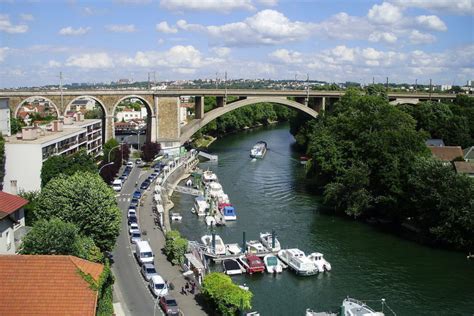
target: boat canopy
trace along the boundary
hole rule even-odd
[[[278,262],[277,258],[273,256],[272,256],[270,257],[269,257],[266,259],[268,267],[269,266],[276,266]]]
[[[235,210],[233,206],[225,206],[223,210],[224,215],[227,216],[231,216],[235,215]]]

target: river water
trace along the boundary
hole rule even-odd
[[[298,154],[292,150],[291,145],[294,141],[287,123],[233,134],[218,140],[210,146],[210,152],[219,155],[219,163],[201,163],[201,168],[214,170],[236,209],[239,220],[224,227],[217,227],[215,232],[222,237],[225,243],[242,243],[242,232],[246,231],[246,240],[258,239],[259,232],[275,230],[283,248],[298,247],[308,254],[317,251],[323,253],[332,266],[332,272],[309,277],[300,277],[288,270],[275,277],[267,274],[234,276],[234,282],[248,285],[254,294],[252,306],[263,315],[304,315],[306,308],[322,311],[337,311],[344,297],[349,296],[363,300],[379,300],[384,297],[388,305],[399,315],[474,315],[474,261],[469,262],[464,254],[428,248],[380,231],[363,223],[319,213],[320,198],[309,194],[305,187],[304,168],[298,161]],[[182,223],[172,223],[189,240],[199,240],[202,235],[209,233],[204,221],[190,212],[193,204],[193,197],[176,193],[173,197],[176,211],[180,211],[184,217]],[[252,161],[249,157],[249,150],[259,140],[267,141],[269,150],[263,160]],[[379,311],[380,303],[374,301],[371,305]]]

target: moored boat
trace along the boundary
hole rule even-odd
[[[265,232],[267,233],[260,233],[260,240],[264,247],[274,252],[277,252],[281,250],[280,242],[278,240],[275,234],[274,241],[274,247],[272,247],[273,242],[272,239],[273,238],[272,233],[271,233]]]
[[[206,225],[209,226],[216,226],[216,220],[214,216],[207,215],[205,218]]]
[[[318,270],[319,272],[330,271],[331,271],[331,264],[324,258],[323,254],[316,252],[315,253],[311,253],[308,257],[313,263]]]
[[[227,244],[226,247],[227,251],[231,254],[240,254],[242,251],[239,245],[240,244],[234,243],[232,244]]]
[[[211,171],[209,170],[207,170],[202,173],[202,182],[205,184],[207,184],[211,182],[217,181],[217,175]]]
[[[247,248],[247,252],[251,254],[259,254],[268,252],[268,251],[259,241],[255,240],[251,240],[246,242]]]
[[[232,221],[237,220],[235,209],[231,204],[225,203],[220,205],[219,210],[226,221]]]
[[[212,242],[212,235],[205,235],[201,237],[202,244],[203,243],[206,247],[206,252],[211,254],[220,255],[225,255],[226,251],[226,249],[224,243],[222,239],[219,235],[215,235],[215,248],[213,247]]]
[[[304,252],[296,248],[291,249],[283,249],[278,252],[278,256],[281,261],[286,264],[299,275],[308,276],[317,274],[318,270],[312,261],[306,256]]]
[[[267,150],[267,143],[263,141],[260,141],[256,143],[250,151],[250,157],[253,158],[262,159],[264,156]]]
[[[204,216],[206,215],[206,211],[209,207],[209,205],[203,196],[199,196],[197,197],[196,197],[194,202],[194,206],[193,208],[195,213],[199,216]]]
[[[245,270],[239,262],[235,259],[226,259],[222,261],[222,265],[224,270],[224,273],[228,275],[236,275],[241,274],[246,271]]]
[[[265,270],[265,266],[262,260],[257,256],[253,254],[246,254],[248,255],[243,255],[239,257],[239,261],[249,274],[255,273],[258,272],[264,272]]]
[[[181,217],[180,213],[178,213],[172,212],[171,215],[171,220],[174,221],[181,221],[182,219],[182,215]]]
[[[264,265],[265,263],[266,271],[269,273],[281,273],[283,270],[283,268],[280,261],[275,255],[269,254],[270,255],[265,255],[263,259]]]

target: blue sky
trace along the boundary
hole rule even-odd
[[[265,78],[278,79],[307,78],[336,82],[349,80],[367,83],[374,79],[383,83],[388,75],[391,82],[428,83],[431,77],[435,83],[461,85],[474,78],[474,8],[472,0],[390,0],[382,1],[360,0],[304,0],[124,0],[94,1],[69,0],[0,0],[0,87],[12,87],[51,84],[58,84],[59,71],[63,72],[66,83],[79,82],[108,82],[120,79],[146,80],[148,72],[155,72],[158,80],[190,79],[223,77],[226,70],[229,78]]]

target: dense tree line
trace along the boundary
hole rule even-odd
[[[252,127],[269,124],[276,121],[286,121],[294,114],[293,110],[279,104],[267,103],[259,103],[253,105],[245,106],[225,114],[203,127],[196,135],[198,137],[203,134],[218,136]],[[215,97],[205,97],[205,112],[212,110],[217,106]],[[229,103],[234,100],[228,99]]]
[[[456,174],[451,166],[445,166],[434,160],[425,144],[425,140],[430,137],[445,138],[448,144],[472,144],[473,132],[465,122],[467,115],[471,115],[472,104],[462,99],[451,105],[425,103],[416,108],[391,106],[384,96],[375,91],[373,95],[363,95],[359,92],[349,90],[330,112],[323,112],[317,119],[311,120],[299,115],[290,121],[291,130],[299,144],[311,158],[307,171],[308,177],[314,179],[323,194],[326,206],[335,212],[362,218],[374,218],[384,222],[389,222],[396,226],[408,223],[420,231],[420,236],[427,242],[444,244],[454,248],[467,249],[474,246],[474,182],[472,178]],[[446,127],[453,123],[456,133]]]

